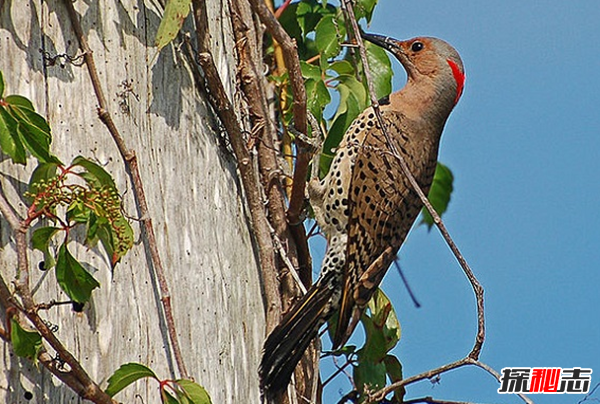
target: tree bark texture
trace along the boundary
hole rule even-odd
[[[265,326],[259,271],[234,158],[221,140],[221,127],[196,90],[189,66],[176,47],[168,46],[157,56],[153,43],[161,15],[151,1],[101,0],[78,1],[74,4],[93,53],[113,118],[127,144],[137,155],[159,248],[168,279],[177,330],[189,374],[210,393],[213,403],[258,402],[257,372]],[[128,216],[137,217],[131,183],[115,145],[96,114],[97,103],[86,68],[68,60],[81,54],[65,9],[59,0],[0,1],[0,66],[7,87],[5,93],[27,96],[52,127],[54,153],[66,163],[79,154],[96,160],[112,174],[123,195],[123,207]],[[59,328],[57,334],[96,382],[105,389],[107,378],[123,363],[138,362],[149,366],[163,379],[178,377],[171,354],[156,279],[140,236],[140,223],[131,220],[136,236],[135,246],[112,271],[103,250],[89,250],[74,241],[68,247],[101,284],[82,314],[73,313],[69,305],[58,306],[40,315]],[[25,402],[25,392],[33,393],[33,402],[76,402],[76,394],[43,369],[37,369],[31,362],[16,357],[5,343],[0,354],[0,402]],[[235,46],[227,0],[207,1],[213,56],[234,106],[237,102]],[[0,185],[23,217],[27,208],[22,196],[35,162],[32,158],[25,168],[13,164],[4,154],[0,157]],[[36,269],[41,254],[31,252],[31,285],[37,302],[68,299],[58,287],[52,271],[43,272]],[[7,282],[15,277],[16,259],[13,236],[4,217],[0,221],[0,270]],[[159,403],[158,383],[145,379],[114,396],[120,402]],[[6,314],[0,313],[4,328]],[[84,232],[74,237],[83,241]]]

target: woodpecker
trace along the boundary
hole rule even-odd
[[[376,290],[422,208],[422,202],[403,173],[397,158],[393,156],[373,109],[369,107],[351,124],[338,147],[329,172],[324,179],[310,181],[308,191],[317,222],[326,235],[328,244],[319,279],[287,313],[266,340],[259,372],[262,391],[271,396],[285,389],[298,362],[321,326],[335,313],[339,312],[333,335],[333,349],[342,346],[352,333],[364,308]],[[395,56],[407,72],[407,83],[401,90],[393,93],[380,106],[381,115],[391,142],[404,159],[424,193],[428,193],[436,167],[439,143],[446,120],[462,94],[465,78],[464,67],[458,52],[444,40],[430,37],[419,37],[403,41],[384,36],[362,33],[364,39],[382,47]]]

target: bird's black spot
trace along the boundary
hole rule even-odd
[[[25,391],[24,396],[25,399],[27,400],[31,400],[33,397],[33,393],[32,393],[29,391]]]
[[[414,52],[418,52],[422,50],[424,48],[424,44],[423,43],[419,41],[415,41],[411,46],[411,50]]]

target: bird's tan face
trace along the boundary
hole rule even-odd
[[[392,38],[378,35],[368,34],[362,34],[363,38],[380,46],[387,50],[395,56],[405,68],[410,79],[417,80],[428,78],[435,80],[442,85],[451,83],[456,89],[455,104],[462,94],[465,78],[463,65],[459,55],[454,48],[444,41],[436,38],[426,37],[418,37],[404,41],[400,41]]]
[[[413,75],[418,74],[426,76],[434,75],[438,73],[439,69],[445,67],[440,65],[440,58],[430,40],[426,38],[415,38],[407,41],[395,41],[394,54],[402,63],[406,67],[409,74]]]

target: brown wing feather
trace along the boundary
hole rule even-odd
[[[347,255],[343,294],[334,345],[339,346],[352,331],[347,329],[354,307],[363,308],[374,293],[420,211],[422,204],[403,174],[396,158],[392,156],[386,144],[384,136],[378,128],[371,126],[363,139],[354,166],[350,186]],[[411,133],[411,138],[407,134],[405,118],[397,112],[388,111],[383,114],[388,132],[398,151],[402,154],[424,191],[428,192],[432,180],[437,158],[438,141],[431,141],[429,137]],[[380,274],[369,274],[370,282],[361,284],[360,279],[363,274],[379,257],[381,261],[379,268]],[[388,254],[391,245],[392,254]]]

